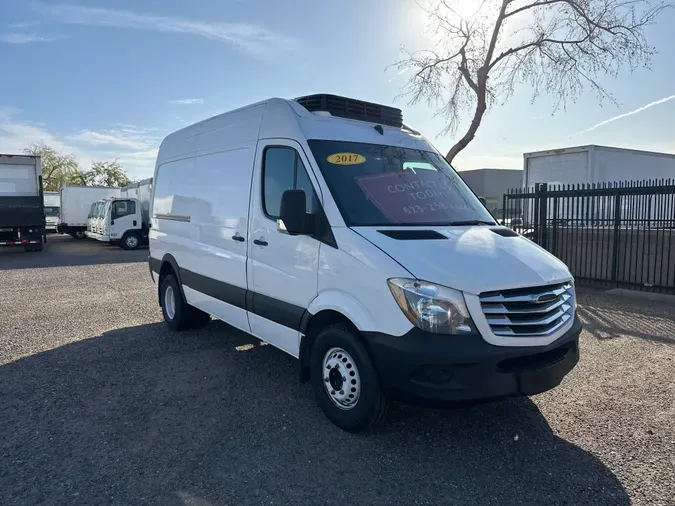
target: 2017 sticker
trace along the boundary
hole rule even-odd
[[[332,164],[343,165],[352,165],[361,164],[366,162],[366,158],[361,155],[353,153],[336,153],[331,155],[327,159],[327,161]]]

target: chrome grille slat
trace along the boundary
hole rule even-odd
[[[493,295],[489,294],[480,297],[481,302],[533,302],[543,295],[555,295],[556,297],[571,289],[571,285],[566,284],[564,285],[559,285],[555,288],[551,289],[540,289],[535,292],[526,294],[510,295],[505,296],[501,293]]]
[[[551,323],[565,314],[569,310],[571,306],[567,305],[563,305],[556,311],[554,313],[545,315],[545,317],[538,319],[530,319],[523,321],[514,321],[510,318],[508,316],[492,317],[487,318],[489,325],[518,325],[523,326],[546,325]]]
[[[557,300],[545,305],[533,305],[528,307],[518,308],[507,308],[501,303],[486,303],[482,305],[484,314],[488,315],[497,314],[503,314],[507,313],[512,314],[522,314],[545,313],[567,302],[572,296],[568,293],[564,293]]]
[[[495,335],[507,337],[537,337],[549,335],[564,326],[574,315],[574,298],[573,287],[569,282],[554,285],[521,289],[506,290],[481,294],[479,297],[482,309],[488,324]]]
[[[566,313],[557,324],[544,331],[537,332],[533,333],[521,333],[515,332],[511,329],[505,330],[493,330],[494,335],[515,337],[524,336],[531,336],[535,337],[548,335],[556,331],[566,323],[568,322],[571,316]]]

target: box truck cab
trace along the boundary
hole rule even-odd
[[[98,204],[94,212],[94,216],[89,220],[86,234],[90,239],[116,244],[125,249],[137,249],[143,244],[147,243],[147,224],[143,219],[141,202],[135,198],[110,198],[102,201]]]
[[[56,231],[59,224],[60,208],[60,193],[51,191],[47,192],[43,192],[44,198],[44,207],[46,227],[47,231]]]
[[[572,275],[563,263],[537,245],[498,224],[452,168],[421,134],[402,123],[401,110],[330,95],[315,95],[294,100],[272,99],[203,121],[169,135],[161,144],[155,169],[149,263],[166,324],[176,330],[204,325],[214,316],[298,358],[301,379],[312,381],[318,404],[332,421],[346,430],[359,431],[380,419],[391,398],[451,401],[487,399],[540,393],[557,386],[578,361],[579,323]]]

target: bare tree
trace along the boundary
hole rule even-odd
[[[83,184],[81,177],[81,173],[77,159],[73,155],[60,153],[53,148],[41,142],[35,143],[23,150],[24,154],[28,155],[41,157],[43,172],[43,186],[45,191],[58,191],[64,184]]]
[[[401,92],[412,104],[425,101],[438,108],[437,114],[447,121],[442,134],[456,133],[463,111],[473,110],[473,117],[467,130],[445,156],[449,162],[473,140],[487,110],[495,104],[503,104],[512,96],[518,84],[529,84],[533,91],[533,102],[542,92],[556,97],[555,110],[575,99],[586,86],[595,91],[600,101],[608,99],[616,103],[611,94],[598,79],[603,76],[617,77],[621,68],[649,67],[656,50],[646,42],[645,30],[668,5],[664,2],[648,0],[433,0],[422,7],[428,15],[430,29],[438,43],[437,50],[410,52],[403,50],[407,57],[393,65],[402,70],[409,69],[414,72]],[[457,7],[475,1],[475,10],[471,16],[460,17]]]

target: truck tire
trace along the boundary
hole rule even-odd
[[[141,239],[139,235],[135,232],[126,232],[119,243],[122,248],[126,250],[135,250],[139,248],[141,244]]]
[[[200,328],[206,325],[210,320],[210,315],[188,304],[184,299],[175,276],[172,274],[168,274],[162,278],[159,295],[161,307],[164,319],[169,328],[175,331],[185,330],[191,328]]]
[[[319,333],[314,342],[310,359],[311,378],[317,402],[327,417],[336,425],[349,432],[358,432],[370,428],[382,419],[389,406],[389,399],[381,390],[379,376],[356,330],[346,324],[337,324],[328,327]]]
[[[86,238],[86,236],[85,232],[81,230],[76,230],[78,231],[73,232],[70,234],[73,238],[77,240],[81,240]]]

